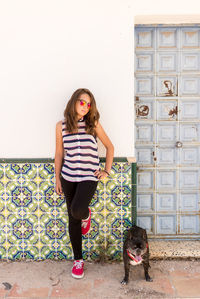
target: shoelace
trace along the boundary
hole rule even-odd
[[[74,264],[77,269],[81,269],[82,267],[83,261],[75,261]]]

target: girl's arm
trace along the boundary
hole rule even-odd
[[[60,174],[63,161],[64,153],[63,143],[62,134],[62,121],[61,121],[56,124],[56,143],[55,160],[55,172],[56,186],[56,190],[57,194],[61,194],[62,192],[62,190],[60,178]]]
[[[99,178],[97,179],[102,179],[106,177],[107,177],[110,172],[112,165],[114,154],[114,147],[109,138],[106,134],[103,128],[99,122],[98,122],[95,129],[97,137],[98,137],[105,147],[106,149],[106,158],[105,171],[101,170],[102,171],[97,170],[94,174]]]

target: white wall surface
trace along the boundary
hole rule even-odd
[[[110,0],[79,0],[67,1],[57,0],[0,0],[0,101],[1,105],[0,130],[0,158],[31,158],[54,157],[55,143],[55,128],[56,122],[63,118],[63,112],[67,102],[71,95],[77,88],[84,87],[88,88],[94,93],[101,117],[101,123],[115,146],[115,156],[133,156],[133,150],[133,24],[133,20],[130,12],[129,1]]]
[[[192,14],[197,12],[198,1],[170,1],[166,3],[160,0],[152,1],[146,0],[140,1],[126,0],[12,0],[0,0],[0,139],[0,158],[53,158],[55,149],[55,128],[56,122],[63,118],[63,112],[67,102],[71,95],[77,88],[84,87],[88,88],[94,93],[101,117],[100,121],[115,146],[115,157],[134,156],[134,45],[133,41],[134,27],[134,19],[135,15],[162,14]],[[100,156],[104,155],[100,145]]]

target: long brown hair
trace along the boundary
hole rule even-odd
[[[72,133],[76,132],[78,127],[76,126],[78,125],[77,118],[77,114],[75,106],[76,106],[76,103],[81,95],[83,94],[87,94],[90,96],[91,102],[91,107],[87,114],[84,117],[84,118],[86,125],[86,131],[87,133],[95,136],[95,126],[98,121],[100,117],[100,115],[97,109],[95,99],[91,91],[85,88],[80,88],[75,91],[68,102],[64,112],[64,115],[66,124],[66,128],[67,132]]]

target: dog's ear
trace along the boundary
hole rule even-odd
[[[146,230],[143,230],[143,239],[146,240],[147,240],[147,235]]]
[[[123,240],[127,239],[129,231],[127,228],[125,231],[124,229],[123,236]]]
[[[127,237],[128,239],[132,239],[133,237],[133,229],[131,227],[128,231]]]

